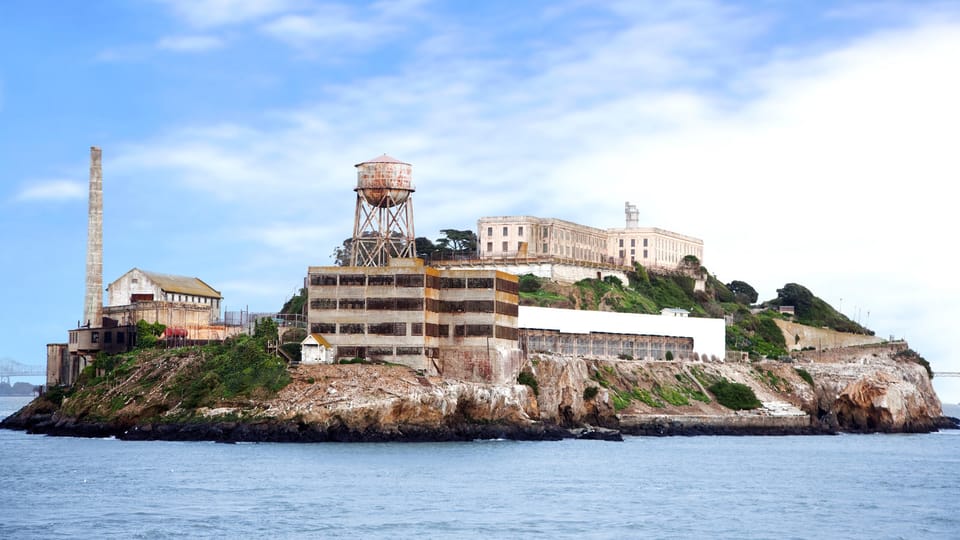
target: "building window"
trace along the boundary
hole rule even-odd
[[[548,252],[548,245],[547,243],[543,243],[542,246],[542,253],[547,254]]]
[[[635,239],[631,239],[630,241],[630,245],[631,247],[635,247],[636,245],[636,241]]]
[[[508,250],[508,243],[509,242],[505,241],[503,242],[502,243],[502,252],[506,253]]]
[[[619,247],[624,247],[624,241],[621,237],[621,239],[619,239]]]
[[[487,242],[486,252],[492,252],[493,250],[493,243],[491,242]]]
[[[106,331],[108,332],[104,332],[104,343],[107,344],[111,344],[112,342],[112,332]]]
[[[519,226],[518,229],[518,236],[522,237],[524,234],[524,228],[523,226]]]
[[[648,258],[648,250],[644,249],[643,252],[643,258]]]
[[[117,333],[117,343],[119,344],[123,344],[124,342],[124,335],[125,335],[123,331]]]
[[[492,227],[488,227],[487,230],[487,236],[489,237],[493,236],[493,231]]]
[[[502,229],[502,236],[506,237],[509,236],[509,231],[508,227],[504,226]]]
[[[648,247],[648,240],[649,239],[645,238],[643,240],[643,245],[644,247]]]
[[[523,242],[518,242],[517,244],[517,248],[518,252],[522,250],[522,248]]]
[[[620,251],[619,249],[619,258],[622,259],[625,257],[625,252],[622,248]]]
[[[99,332],[95,331],[91,333],[91,343],[99,343]]]

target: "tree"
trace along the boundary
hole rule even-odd
[[[429,239],[425,237],[416,237],[415,242],[416,256],[425,260],[429,260],[438,249],[436,245]]]
[[[344,240],[341,246],[336,247],[331,255],[336,266],[347,266],[351,264],[352,248],[352,237]]]
[[[788,283],[782,288],[777,290],[778,297],[775,303],[781,306],[794,306],[798,318],[806,317],[812,310],[814,303],[814,296],[810,290],[803,286],[795,283]]]
[[[270,317],[265,317],[255,321],[254,338],[262,342],[269,341],[276,341],[278,338],[278,327],[276,322]]]
[[[736,302],[743,304],[753,304],[757,302],[758,298],[758,292],[750,285],[743,281],[734,280],[725,286],[734,294]]]

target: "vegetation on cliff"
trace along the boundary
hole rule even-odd
[[[258,326],[253,336],[240,336],[202,346],[162,349],[149,339],[140,341],[138,348],[130,352],[114,355],[101,354],[80,375],[76,384],[69,389],[53,388],[44,397],[51,407],[58,407],[63,415],[93,419],[113,419],[126,416],[130,422],[156,417],[175,408],[181,411],[178,419],[192,416],[198,407],[212,407],[240,399],[262,400],[271,397],[291,381],[284,361],[267,352],[266,342],[276,339],[276,326],[269,320]],[[141,325],[149,335],[158,330],[150,325]]]
[[[872,335],[871,331],[845,317],[801,285],[789,283],[777,291],[777,298],[757,305],[758,292],[745,281],[734,280],[725,285],[712,275],[694,258],[688,258],[676,272],[653,271],[637,263],[627,274],[628,284],[613,275],[601,279],[584,279],[572,285],[559,284],[529,274],[520,276],[520,296],[522,304],[546,307],[612,311],[630,313],[656,314],[666,307],[687,309],[693,317],[725,317],[732,323],[727,326],[726,345],[728,350],[747,352],[752,359],[777,358],[786,355],[790,346],[774,319],[790,319],[813,326]],[[779,314],[779,306],[794,306],[795,315]],[[694,287],[698,279],[704,281],[702,291]]]

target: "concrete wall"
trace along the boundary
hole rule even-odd
[[[218,313],[212,306],[190,303],[159,301],[152,301],[116,306],[109,306],[104,309],[104,315],[117,320],[122,324],[135,325],[138,321],[143,320],[149,323],[159,323],[169,327],[184,328],[188,330],[189,337],[193,339],[223,339],[239,332],[239,328],[233,329],[218,325],[211,325],[212,320]]]
[[[517,276],[527,274],[564,283],[574,283],[583,279],[589,279],[604,278],[608,276],[615,276],[624,283],[628,282],[625,269],[601,264],[590,265],[574,261],[562,261],[558,259],[537,260],[533,259],[522,260],[517,259],[457,261],[443,261],[437,264],[437,268],[448,269],[498,270]]]
[[[831,329],[807,326],[790,321],[775,319],[773,320],[781,330],[783,334],[789,350],[797,351],[810,347],[817,349],[829,349],[841,347],[883,343],[885,339],[875,336],[839,332]],[[796,339],[798,335],[800,339],[798,343]]]

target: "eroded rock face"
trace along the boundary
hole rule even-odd
[[[816,382],[816,409],[821,421],[835,423],[840,430],[855,432],[927,432],[937,429],[942,412],[942,407],[923,366],[897,355],[907,347],[904,343],[879,347],[852,347],[831,353],[830,361],[800,364],[812,374]]]

